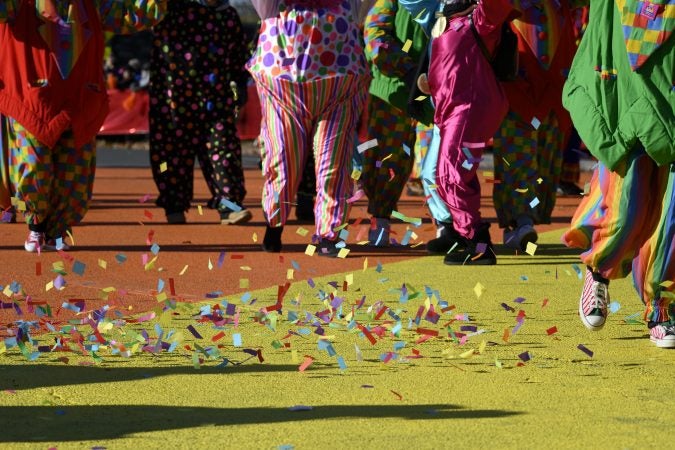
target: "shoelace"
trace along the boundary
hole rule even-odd
[[[595,308],[600,309],[604,309],[606,306],[607,291],[607,287],[604,283],[598,282],[594,282],[594,288]]]
[[[671,324],[671,325],[664,326],[666,336],[667,335],[675,335],[675,324]]]

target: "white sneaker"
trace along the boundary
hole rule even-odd
[[[45,251],[65,251],[69,250],[69,246],[66,243],[64,239],[58,239],[50,238],[46,239],[43,246]]]
[[[383,218],[374,218],[374,229],[371,222],[371,228],[369,229],[368,238],[370,245],[378,247],[388,247],[390,244],[390,223],[389,219]]]
[[[599,280],[599,276],[594,277],[593,272],[589,269],[587,269],[584,285],[579,304],[579,315],[583,324],[590,330],[595,331],[599,331],[604,326],[608,314],[607,309],[610,299],[608,288],[608,283]]]
[[[514,229],[505,229],[504,232],[503,242],[505,246],[518,250],[526,251],[528,242],[536,243],[538,239],[538,234],[532,225],[523,225]]]
[[[25,250],[30,253],[34,253],[36,252],[40,253],[44,245],[45,241],[44,233],[34,231],[30,231],[24,245]]]
[[[650,340],[659,348],[675,348],[675,324],[668,322],[663,322],[656,325],[649,330],[650,336]]]

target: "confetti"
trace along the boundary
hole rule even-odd
[[[372,139],[370,140],[365,142],[358,145],[357,148],[358,153],[362,153],[371,148],[375,147],[379,144],[378,143],[377,139]]]
[[[594,353],[594,352],[589,349],[582,344],[580,344],[576,347],[580,350],[586,354],[590,357],[593,357]]]

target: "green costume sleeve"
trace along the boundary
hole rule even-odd
[[[167,0],[97,0],[100,17],[105,31],[110,31],[116,34],[128,34],[145,29],[149,28],[160,22],[166,12],[167,4]]]
[[[0,3],[0,23],[5,23],[13,21],[16,15],[17,6],[16,3],[17,0],[2,0]]]

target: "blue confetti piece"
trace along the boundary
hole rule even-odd
[[[155,255],[157,255],[158,254],[160,250],[160,246],[157,244],[155,243],[151,246],[150,251]]]
[[[347,240],[349,235],[349,231],[345,229],[342,229],[339,234],[339,238],[346,241]]]
[[[74,261],[72,269],[73,273],[77,274],[78,275],[83,276],[84,272],[85,272],[86,266],[85,264],[79,261]]]
[[[246,303],[250,300],[251,296],[251,293],[249,292],[247,292],[243,294],[241,298],[241,302],[245,304]]]
[[[127,258],[124,254],[120,253],[115,256],[116,261],[120,264],[123,264],[125,261],[126,263]]]
[[[158,279],[157,292],[159,293],[163,291],[165,284],[164,280],[160,279]]]
[[[241,347],[242,345],[242,338],[240,333],[236,333],[232,335],[233,345],[236,347]]]
[[[338,364],[341,370],[346,370],[347,368],[347,366],[342,356],[338,356],[337,359]]]
[[[382,271],[382,265],[378,260],[376,268],[376,272],[381,273]]]
[[[521,281],[527,281],[530,279],[527,276],[523,275],[521,275],[520,278]]]
[[[578,265],[576,264],[572,264],[572,267],[576,273],[579,279],[581,279],[583,278],[582,271]]]
[[[225,207],[229,210],[234,212],[238,212],[242,210],[242,207],[226,199],[221,199],[220,204],[220,205]]]
[[[295,271],[301,271],[300,266],[296,261],[292,260],[291,259],[291,264]]]
[[[401,244],[402,246],[406,246],[408,245],[413,233],[412,230],[407,230],[402,240],[401,239]]]
[[[609,309],[611,313],[615,313],[619,311],[621,308],[621,306],[619,302],[617,301],[612,301],[609,306]]]

